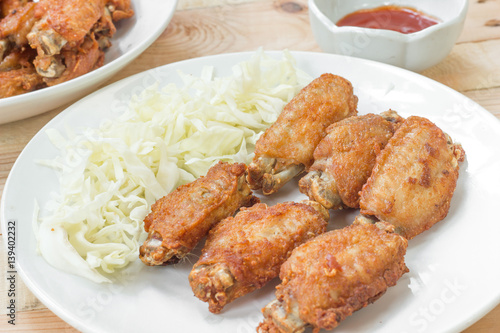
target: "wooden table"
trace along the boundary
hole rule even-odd
[[[261,46],[265,49],[278,50],[287,48],[291,50],[320,51],[309,26],[307,0],[288,1],[282,0],[180,0],[175,14],[168,27],[155,43],[132,63],[112,79],[110,83],[151,68],[185,59],[222,53],[255,50]],[[464,31],[450,55],[441,63],[421,73],[454,89],[480,104],[500,119],[500,0],[471,0]],[[7,324],[6,307],[8,289],[5,276],[7,269],[7,256],[1,238],[0,263],[2,269],[0,285],[0,331],[31,332],[78,332],[45,307],[26,287],[22,281],[18,280],[16,298],[17,314],[15,327]],[[62,111],[66,105],[38,116],[8,124],[0,125],[0,194],[10,170],[21,151],[33,136],[50,120]],[[500,305],[464,332],[470,333],[487,333],[500,332]]]

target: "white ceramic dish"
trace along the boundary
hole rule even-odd
[[[393,108],[403,116],[418,115],[429,118],[463,145],[468,157],[461,167],[460,176],[448,217],[429,230],[410,241],[406,259],[410,271],[378,301],[359,311],[342,323],[334,332],[459,332],[480,318],[500,302],[500,264],[500,244],[497,239],[500,232],[497,209],[500,180],[500,122],[477,104],[460,94],[423,76],[394,67],[366,60],[322,53],[292,52],[300,68],[314,76],[329,72],[344,76],[352,82],[359,100],[359,113],[380,112]],[[147,267],[139,260],[117,277],[117,283],[99,285],[83,278],[56,270],[35,253],[35,240],[31,225],[34,199],[38,199],[42,208],[50,192],[58,190],[58,180],[54,171],[34,164],[34,159],[55,157],[59,152],[50,143],[44,131],[49,128],[97,126],[103,118],[113,118],[127,103],[131,95],[158,80],[162,83],[181,83],[176,74],[176,70],[199,75],[204,65],[213,65],[219,75],[229,75],[232,65],[250,58],[253,53],[238,53],[194,59],[168,65],[139,74],[112,84],[84,98],[61,113],[33,138],[18,158],[6,182],[0,208],[3,236],[10,220],[16,223],[16,250],[17,270],[26,284],[45,305],[64,320],[83,332],[154,332],[158,331],[181,332],[253,332],[262,317],[260,309],[273,298],[276,280],[265,287],[233,302],[219,316],[209,313],[207,305],[193,296],[187,278],[193,262],[187,261],[172,267]],[[278,195],[262,199],[269,203],[304,198],[292,181]],[[331,228],[338,228],[349,224],[358,212],[354,211],[333,212]],[[268,52],[279,59],[282,53]]]
[[[0,99],[0,124],[22,119],[37,115],[78,99],[96,88],[110,78],[133,60],[151,45],[165,29],[170,21],[176,8],[177,0],[155,0],[141,1],[131,0],[135,15],[129,19],[119,22],[116,33],[111,40],[112,44],[111,48],[106,51],[104,66],[82,76],[55,86],[17,96]]]
[[[325,0],[309,0],[309,13],[312,30],[316,40],[322,50],[326,52],[358,57],[377,61],[416,71],[421,71],[438,63],[444,59],[452,49],[462,30],[468,7],[468,0],[444,0],[440,1],[428,0]],[[407,34],[386,30],[344,26],[340,27],[334,23],[346,15],[360,9],[373,8],[389,4],[415,8],[440,20],[441,23],[415,33]]]

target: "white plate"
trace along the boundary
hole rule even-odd
[[[410,241],[406,261],[410,271],[377,302],[357,312],[338,326],[335,332],[458,332],[475,322],[500,302],[500,243],[498,237],[500,230],[497,211],[500,182],[500,122],[477,104],[447,87],[412,72],[365,60],[321,53],[293,52],[300,68],[315,76],[328,72],[339,74],[352,82],[359,99],[359,113],[380,112],[393,108],[403,116],[418,115],[429,118],[464,146],[468,159],[461,165],[460,177],[448,217],[429,230]],[[250,58],[253,53],[240,53],[199,58],[168,65],[133,76],[108,86],[77,102],[52,120],[27,146],[16,162],[5,185],[1,208],[3,234],[6,235],[6,222],[15,220],[17,236],[17,268],[25,283],[46,306],[67,322],[83,332],[138,332],[157,331],[184,332],[253,332],[262,317],[260,309],[272,299],[277,279],[265,287],[232,303],[219,316],[209,313],[207,305],[193,296],[187,279],[192,263],[187,262],[171,267],[146,267],[139,260],[122,274],[116,284],[98,285],[79,277],[56,270],[35,253],[35,240],[31,225],[34,197],[43,205],[48,193],[58,189],[58,181],[53,171],[35,164],[33,159],[54,157],[58,152],[49,142],[43,130],[49,128],[96,126],[103,117],[113,117],[125,106],[131,95],[156,81],[181,83],[175,74],[177,70],[198,75],[204,65],[214,65],[219,75],[229,75],[231,65]],[[294,183],[289,183],[280,196],[272,198],[272,202],[303,198]],[[357,211],[332,213],[333,228],[344,226],[352,221]],[[279,58],[280,52],[267,52]]]
[[[135,13],[133,17],[122,21],[117,24],[117,31],[111,40],[112,46],[105,54],[105,61],[103,66],[82,76],[55,86],[16,96],[0,99],[0,124],[22,119],[40,114],[80,98],[85,95],[110,78],[144,51],[156,40],[165,29],[173,16],[178,0],[154,0],[142,1],[132,0],[132,7]]]

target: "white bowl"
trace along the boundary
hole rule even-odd
[[[111,40],[112,45],[105,53],[105,61],[103,66],[91,72],[61,84],[16,96],[0,99],[0,124],[6,123],[37,115],[78,99],[84,96],[104,83],[138,56],[152,44],[166,28],[174,13],[177,5],[177,0],[152,0],[144,1],[132,0],[132,7],[135,13],[133,17],[119,22],[117,26],[117,31]]]
[[[445,58],[452,49],[462,30],[466,15],[468,6],[467,0],[359,0],[309,0],[309,13],[312,30],[319,47],[325,52],[346,55],[378,61],[418,72],[437,64]],[[390,4],[414,8],[438,19],[440,23],[415,33],[405,34],[389,30],[375,29],[345,26],[339,27],[335,23],[344,16],[357,10],[377,7]]]

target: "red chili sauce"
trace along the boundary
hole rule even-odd
[[[411,8],[392,5],[387,5],[374,8],[358,10],[345,16],[337,22],[336,26],[353,26],[377,29],[381,29],[397,31],[403,33],[408,34],[420,31],[428,27],[439,23],[437,20],[427,16],[423,13]]]

